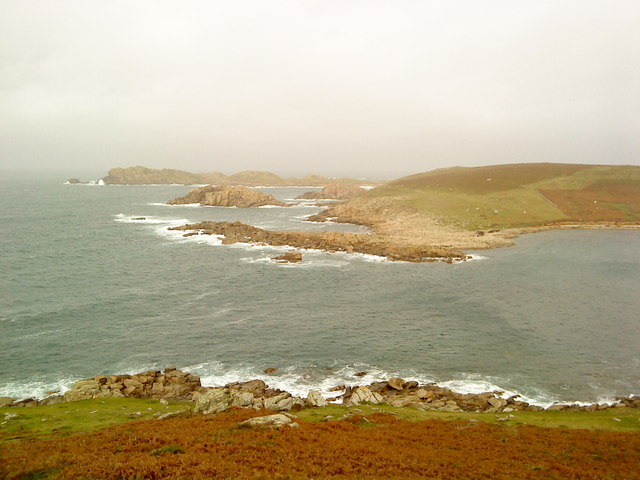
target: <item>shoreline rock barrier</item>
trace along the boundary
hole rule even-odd
[[[422,411],[431,410],[451,412],[484,412],[493,413],[518,411],[594,411],[612,408],[640,408],[640,396],[617,397],[615,402],[585,405],[575,404],[554,404],[546,408],[525,402],[516,395],[504,399],[501,392],[487,392],[476,394],[459,393],[432,383],[421,385],[415,381],[408,381],[395,377],[388,380],[360,386],[338,386],[332,389],[338,396],[325,399],[319,390],[310,390],[305,398],[295,396],[286,391],[270,387],[261,379],[230,383],[219,387],[203,387],[198,376],[180,370],[174,367],[167,367],[164,371],[156,370],[129,375],[98,376],[76,382],[63,395],[55,394],[40,400],[32,398],[18,400],[8,397],[0,397],[0,407],[27,407],[41,405],[51,405],[95,398],[136,398],[157,399],[161,401],[173,400],[194,402],[194,412],[203,414],[218,413],[234,407],[261,409],[282,412],[310,407],[321,407],[334,403],[352,406],[368,403],[414,408]]]

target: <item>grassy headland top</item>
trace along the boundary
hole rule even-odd
[[[436,170],[404,177],[372,190],[366,196],[375,197],[384,197],[423,213],[437,216],[446,223],[466,229],[477,229],[533,226],[562,222],[640,222],[640,166],[613,166],[543,163],[528,164],[515,164],[475,167],[458,167]]]

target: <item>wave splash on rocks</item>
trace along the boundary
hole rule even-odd
[[[202,385],[200,377],[169,366],[164,371],[154,370],[128,375],[98,376],[76,382],[63,395],[55,394],[40,400],[32,398],[17,400],[7,397],[0,397],[0,407],[27,407],[39,405],[50,405],[87,399],[119,397],[191,401],[195,402],[194,412],[204,414],[221,412],[234,407],[286,411],[309,407],[321,407],[333,402],[349,406],[365,403],[376,404],[384,403],[397,407],[408,407],[420,410],[433,410],[451,412],[509,412],[518,410],[535,411],[545,410],[542,406],[534,405],[524,401],[517,394],[504,399],[500,391],[477,393],[459,393],[434,383],[420,384],[416,381],[394,377],[367,385],[349,386],[339,385],[329,389],[337,394],[326,399],[319,390],[310,390],[305,397],[293,395],[285,390],[270,387],[261,379],[233,382],[217,387],[206,387]],[[596,411],[605,409],[626,407],[640,408],[640,396],[617,397],[615,402],[589,405],[569,404],[552,404],[546,410]]]

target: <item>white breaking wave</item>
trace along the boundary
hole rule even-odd
[[[114,216],[115,217],[115,221],[125,223],[151,224],[154,225],[161,224],[169,226],[177,226],[189,223],[189,220],[184,218],[180,219],[171,219],[161,218],[153,216],[147,216],[125,215],[121,213]]]
[[[560,401],[557,396],[541,388],[527,387],[525,393],[508,386],[511,382],[507,379],[476,374],[459,373],[449,380],[438,380],[434,375],[409,369],[395,370],[386,369],[362,363],[338,366],[331,368],[322,368],[315,365],[299,365],[282,367],[274,374],[264,374],[264,368],[277,365],[267,365],[253,366],[248,365],[230,366],[221,362],[213,361],[201,363],[179,366],[181,370],[200,376],[202,385],[208,387],[218,387],[234,382],[240,382],[256,379],[261,379],[272,388],[282,389],[296,396],[305,397],[312,390],[319,390],[326,399],[342,395],[345,390],[329,391],[338,385],[352,387],[386,381],[393,376],[415,381],[421,384],[433,384],[450,389],[455,392],[476,394],[495,391],[502,399],[518,394],[520,400],[536,405],[547,407]],[[0,395],[20,399],[32,397],[41,399],[55,392],[62,394],[69,389],[74,382],[87,377],[60,374],[51,378],[40,376],[18,382],[10,382],[0,385]],[[133,374],[150,370],[161,370],[165,366],[146,362],[131,364],[129,359],[124,363],[112,366],[107,372],[95,372],[91,374]],[[596,403],[615,403],[615,396],[603,394],[598,397]],[[561,400],[566,404],[573,403],[588,405],[594,402]],[[366,372],[363,376],[355,377],[357,372]]]
[[[0,385],[0,396],[5,396],[14,398],[19,400],[29,398],[34,398],[41,399],[54,394],[64,394],[71,386],[75,382],[82,379],[81,377],[69,375],[60,375],[53,378],[47,378],[39,377],[29,380],[17,382],[8,382]]]

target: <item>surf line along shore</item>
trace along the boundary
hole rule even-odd
[[[362,386],[351,386],[339,385],[331,389],[336,395],[326,399],[319,390],[311,390],[305,397],[295,396],[286,391],[270,387],[261,379],[234,382],[218,387],[203,387],[199,377],[169,366],[164,371],[154,370],[131,375],[98,376],[75,382],[63,395],[55,394],[40,400],[32,398],[17,400],[7,397],[0,397],[0,407],[28,407],[102,398],[135,398],[195,402],[194,411],[202,414],[222,412],[233,407],[286,411],[309,407],[322,407],[332,403],[348,406],[363,404],[387,404],[394,407],[408,407],[423,411],[431,410],[449,412],[483,412],[542,411],[546,408],[524,402],[517,394],[504,399],[503,392],[496,391],[477,394],[462,394],[434,383],[424,384],[396,377]],[[545,410],[595,411],[613,408],[640,408],[640,397],[634,395],[627,397],[617,397],[614,402],[585,405],[577,404],[553,404]]]

